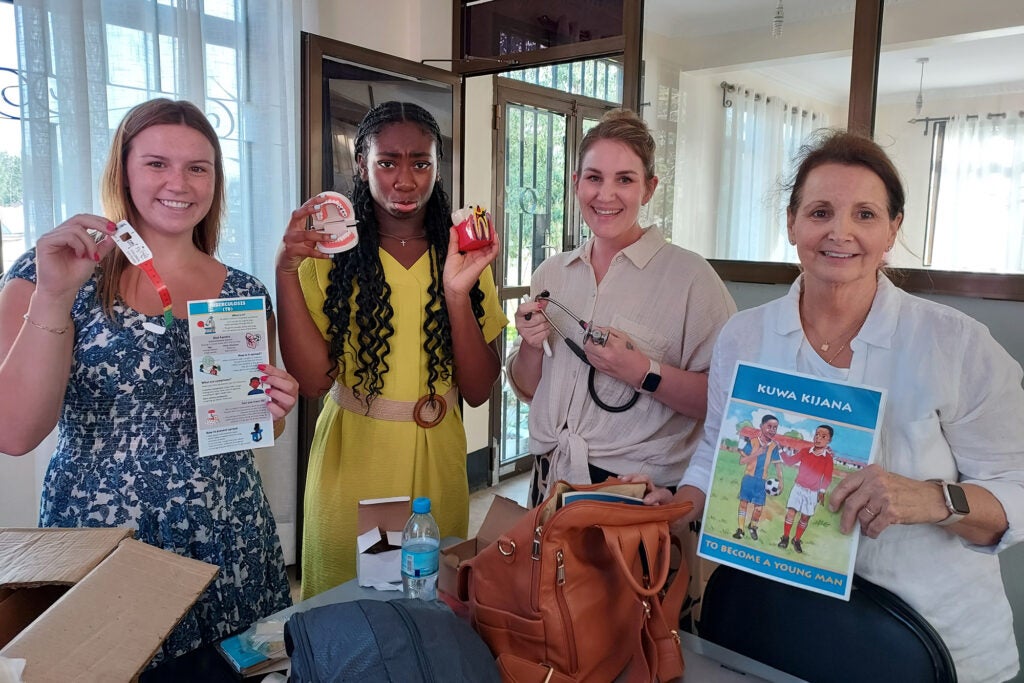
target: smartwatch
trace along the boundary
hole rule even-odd
[[[651,394],[655,392],[660,384],[661,380],[661,371],[660,364],[656,361],[650,358],[648,371],[644,377],[639,388],[639,392]]]
[[[941,480],[931,480],[942,488],[945,503],[946,507],[949,512],[949,516],[943,520],[935,523],[940,526],[945,526],[953,524],[963,519],[970,511],[966,495],[962,487],[957,484]]]

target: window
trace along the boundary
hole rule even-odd
[[[716,233],[717,239],[713,257],[752,261],[797,262],[795,250],[787,241],[785,207],[782,203],[782,187],[793,173],[792,162],[801,145],[815,130],[828,125],[828,116],[809,111],[782,99],[723,81],[720,85],[723,91],[723,129]]]
[[[0,1],[0,239],[0,272],[5,272],[25,249],[22,197],[21,131],[17,94],[18,75],[13,4]]]
[[[207,0],[202,4],[168,0],[129,3],[106,0],[85,5],[26,0],[15,7],[20,85],[25,185],[24,208],[26,240],[31,245],[38,236],[77,212],[100,213],[99,183],[113,132],[125,113],[136,104],[155,97],[191,100],[206,112],[220,138],[224,157],[228,205],[218,256],[228,264],[257,275],[272,288],[274,250],[265,246],[278,240],[284,221],[297,201],[294,141],[296,99],[293,68],[295,10],[287,3],[245,3],[240,0]]]
[[[932,158],[928,189],[930,211],[926,220],[923,265],[940,269],[1024,274],[1024,131],[1024,111],[951,116],[946,119],[932,121]],[[969,225],[969,230],[957,229]]]

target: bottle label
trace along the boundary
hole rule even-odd
[[[402,567],[402,573],[407,576],[416,578],[430,576],[438,573],[439,555],[437,540],[431,542],[420,542],[403,546],[401,555]]]

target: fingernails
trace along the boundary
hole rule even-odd
[[[94,261],[99,262],[101,257],[100,256],[98,252],[96,253],[94,253],[93,256]]]
[[[265,393],[265,394],[269,395],[271,392],[271,388],[268,387],[264,389]]]
[[[257,369],[261,371],[265,371],[267,367],[266,364],[258,364],[257,367]]]
[[[108,232],[112,233],[116,232],[116,224],[110,221],[107,222],[106,228]]]
[[[260,381],[262,382],[266,382],[268,380],[268,376],[264,375],[260,377]]]

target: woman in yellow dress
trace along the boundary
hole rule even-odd
[[[496,340],[507,321],[498,300],[490,265],[500,250],[497,239],[487,248],[460,254],[450,218],[450,202],[440,183],[438,164],[442,148],[441,133],[431,114],[415,104],[388,101],[370,110],[359,125],[355,145],[357,169],[352,197],[360,240],[353,249],[332,256],[317,251],[316,244],[333,236],[306,229],[307,219],[318,212],[322,198],[313,197],[292,213],[277,259],[277,289],[282,357],[307,397],[327,394],[312,443],[305,491],[302,566],[303,600],[355,577],[358,500],[402,495],[430,497],[442,537],[467,535],[468,495],[465,436],[458,403],[459,394],[472,407],[487,401],[500,369]]]

